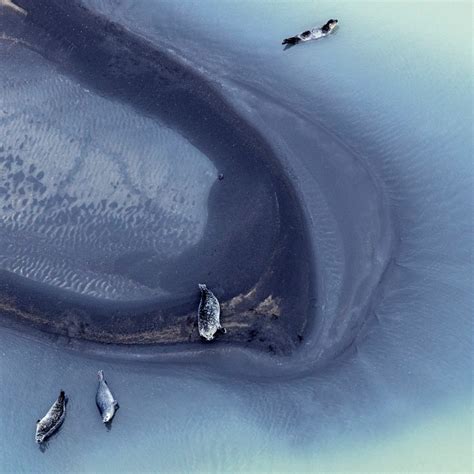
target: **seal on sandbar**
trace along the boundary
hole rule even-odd
[[[41,444],[49,437],[60,428],[64,420],[66,412],[66,405],[68,400],[64,391],[61,390],[59,396],[46,414],[41,420],[37,420],[36,429],[36,434],[35,438],[37,443]]]
[[[111,421],[119,407],[118,402],[114,398],[105,380],[103,371],[99,369],[98,374],[99,383],[96,395],[96,403],[102,418],[103,423],[107,423]]]
[[[220,307],[219,302],[215,295],[209,290],[205,284],[198,284],[201,294],[198,312],[198,328],[200,336],[209,341],[213,340],[216,332],[226,333],[226,330],[220,324]]]

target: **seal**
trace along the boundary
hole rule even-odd
[[[103,423],[107,423],[111,421],[119,407],[118,402],[114,398],[112,394],[104,377],[104,372],[99,369],[98,374],[99,383],[96,395],[96,403],[102,418]]]
[[[112,394],[104,377],[104,372],[99,369],[98,374],[99,383],[96,395],[96,403],[102,418],[103,423],[107,423],[111,421],[119,407],[118,402],[114,398]]]
[[[225,334],[227,330],[220,325],[220,307],[219,302],[213,292],[209,290],[205,284],[198,284],[201,294],[198,312],[198,327],[200,336],[209,341],[214,339],[216,332],[220,331]]]
[[[36,435],[35,439],[38,444],[42,443],[60,428],[64,420],[66,412],[66,406],[68,399],[65,395],[65,392],[61,390],[59,396],[45,415],[41,420],[37,420],[36,427]]]
[[[319,39],[326,36],[332,32],[338,23],[338,19],[330,19],[321,27],[316,27],[309,30],[303,32],[295,36],[283,39],[282,45],[286,45],[286,47],[290,47],[295,45],[301,42],[305,42],[313,40]]]

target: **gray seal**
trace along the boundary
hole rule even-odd
[[[226,334],[226,329],[220,325],[220,307],[219,302],[215,295],[209,290],[205,284],[198,284],[201,294],[198,312],[198,327],[200,336],[209,341],[213,340],[215,333],[219,331]]]
[[[36,434],[35,438],[37,443],[41,444],[49,437],[60,428],[64,420],[66,412],[66,405],[68,400],[64,391],[61,390],[59,396],[46,414],[41,420],[37,420],[36,427]]]
[[[102,418],[103,423],[107,423],[111,421],[119,407],[118,402],[114,398],[105,380],[103,371],[99,369],[98,374],[99,383],[96,395],[96,403]]]

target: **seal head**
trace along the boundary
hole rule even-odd
[[[338,22],[338,20],[336,19],[331,19],[327,21],[327,22],[321,29],[321,31],[325,34],[329,33],[337,26]]]

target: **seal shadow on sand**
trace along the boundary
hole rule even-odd
[[[38,449],[43,453],[45,453],[50,447],[50,442],[54,442],[55,438],[59,435],[62,430],[64,426],[65,418],[64,420],[59,428],[52,433],[45,441],[39,444],[38,445]]]
[[[114,419],[116,415],[116,413],[113,418],[109,421],[106,423],[102,423],[104,424],[107,431],[108,432],[110,432],[112,429]]]

